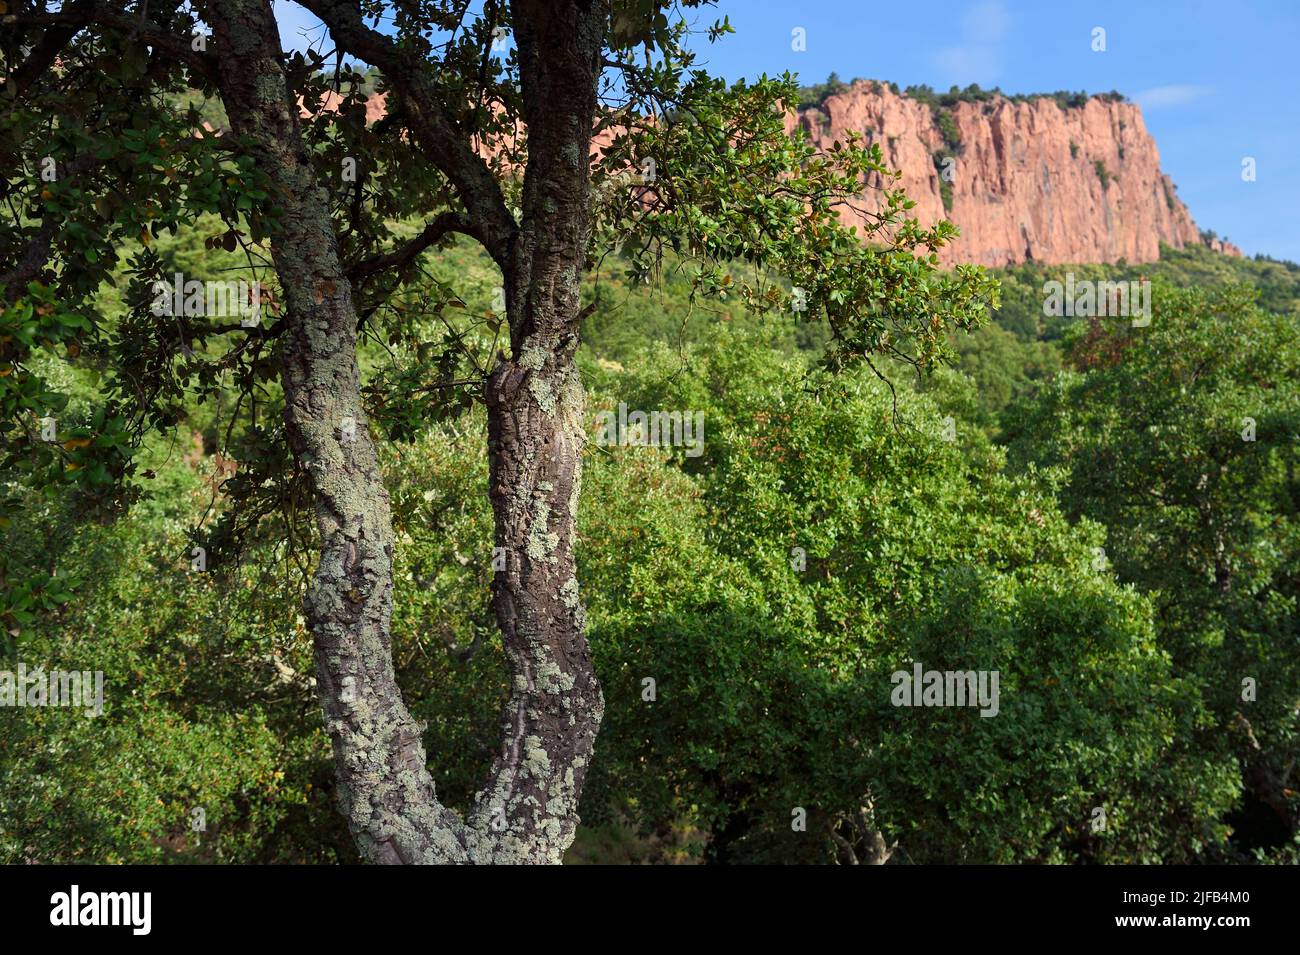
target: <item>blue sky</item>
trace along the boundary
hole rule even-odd
[[[1100,92],[1116,89],[1138,102],[1159,150],[1164,171],[1171,175],[1198,225],[1228,237],[1250,256],[1258,252],[1300,262],[1300,86],[1295,73],[1300,54],[1300,4],[1299,0],[1145,2],[976,0],[972,2],[868,4],[863,0],[722,0],[714,7],[689,12],[702,27],[726,14],[737,32],[700,51],[711,72],[733,79],[792,70],[808,83],[823,82],[832,70],[845,80],[860,77],[896,82],[901,86],[926,83],[940,90],[974,83],[1020,94],[1064,89]],[[302,46],[292,35],[315,19],[286,0],[276,0],[287,45]],[[798,26],[806,30],[806,51],[791,50],[791,31]],[[1106,52],[1092,52],[1093,28],[1106,29]],[[1242,158],[1256,160],[1256,182],[1242,181]]]
[[[1300,4],[1297,0],[1194,2],[1087,2],[988,0],[966,3],[866,3],[861,0],[808,0],[798,3],[763,0],[721,0],[716,11],[729,16],[736,33],[700,51],[713,71],[729,79],[792,70],[807,82],[821,82],[834,70],[843,80],[860,77],[894,81],[903,86],[926,83],[940,90],[973,83],[1019,93],[1085,89],[1090,92],[1118,90],[1138,102],[1159,150],[1164,171],[1170,174],[1199,226],[1227,236],[1248,254],[1261,253],[1300,262],[1300,82],[1295,69],[1300,58]],[[1247,155],[1256,159],[1256,182],[1242,182],[1241,163]],[[807,51],[791,51],[791,29],[806,29]],[[1106,29],[1106,52],[1092,52],[1092,29]],[[705,8],[700,22],[716,18]]]

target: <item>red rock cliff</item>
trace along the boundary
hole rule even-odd
[[[925,225],[945,217],[961,228],[961,237],[940,255],[945,263],[970,262],[999,267],[1029,261],[1051,264],[1157,260],[1161,241],[1177,248],[1202,244],[1199,231],[1168,177],[1161,172],[1158,152],[1137,105],[1093,97],[1084,106],[1063,109],[1050,97],[1017,102],[998,96],[983,102],[960,102],[949,109],[961,142],[956,152],[949,147],[929,105],[895,93],[886,85],[859,80],[846,90],[831,95],[818,107],[801,110],[796,120],[819,148],[826,148],[852,130],[881,145],[886,164],[903,172],[899,184],[917,204],[912,213]],[[953,156],[950,210],[945,209],[936,157]],[[1232,246],[1218,250],[1239,255]],[[858,216],[844,212],[846,222]]]
[[[917,204],[911,213],[926,226],[944,217],[959,226],[962,235],[939,255],[945,264],[968,262],[999,267],[1029,261],[1048,264],[1127,261],[1133,263],[1158,260],[1160,242],[1177,248],[1203,244],[1223,254],[1240,255],[1238,248],[1217,238],[1205,243],[1169,177],[1160,172],[1158,152],[1136,105],[1093,96],[1083,106],[1063,108],[1051,97],[1014,101],[998,95],[981,102],[960,102],[945,111],[951,114],[960,143],[955,151],[947,142],[929,105],[894,92],[884,83],[858,79],[848,88],[786,118],[790,132],[802,126],[816,147],[826,149],[852,131],[880,144],[887,165],[902,172],[899,184]],[[951,157],[950,208],[945,209],[940,170],[946,156]],[[385,98],[381,93],[367,101],[368,123],[385,116]],[[846,222],[861,221],[861,214],[845,209],[840,212]],[[337,109],[337,96],[324,100],[323,110]],[[859,207],[872,208],[870,189]]]

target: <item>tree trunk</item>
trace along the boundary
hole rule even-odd
[[[578,824],[577,806],[603,710],[603,699],[587,644],[573,551],[581,477],[581,453],[586,439],[584,394],[575,361],[580,316],[580,280],[584,270],[589,223],[589,154],[605,16],[598,4],[587,10],[569,0],[513,3],[512,8],[529,137],[521,220],[505,274],[513,357],[501,361],[488,381],[490,484],[497,547],[505,550],[505,568],[493,578],[493,599],[511,677],[511,695],[504,714],[504,738],[487,787],[479,795],[471,822],[473,830],[497,832],[489,850],[477,852],[482,861],[559,862]]]
[[[437,802],[420,736],[395,683],[390,644],[392,529],[387,495],[360,404],[356,346],[357,320],[323,191],[313,174],[300,134],[297,109],[285,79],[276,25],[267,0],[213,0],[211,8],[223,99],[235,131],[252,138],[258,161],[279,187],[280,225],[272,240],[273,259],[288,305],[282,372],[289,440],[314,489],[322,554],[307,606],[316,651],[318,690],[334,751],[341,806],[364,858],[374,862],[559,862],[575,835],[578,803],[604,705],[585,638],[573,551],[585,429],[583,391],[575,362],[589,220],[589,151],[605,22],[604,8],[561,0],[513,4],[529,139],[522,219],[503,260],[513,357],[501,360],[488,381],[490,496],[506,568],[495,576],[492,593],[512,683],[500,747],[467,824]],[[349,20],[344,33],[381,43]]]
[[[393,672],[390,631],[393,537],[388,499],[360,400],[356,347],[357,317],[340,261],[324,188],[316,181],[301,139],[297,109],[284,77],[277,25],[267,0],[214,0],[209,9],[220,68],[221,93],[234,131],[252,138],[257,161],[279,187],[280,225],[272,239],[272,258],[283,289],[286,307],[282,378],[286,401],[285,420],[290,444],[315,493],[315,516],[320,535],[319,563],[307,600],[307,615],[314,642],[319,697],[333,746],[340,805],[364,859],[379,863],[468,861],[468,837],[460,820],[436,801],[418,726],[404,706]]]

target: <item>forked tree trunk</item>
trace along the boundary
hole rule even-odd
[[[284,76],[277,29],[268,0],[213,0],[210,9],[223,99],[234,130],[251,138],[257,161],[280,188],[276,201],[282,211],[271,249],[287,307],[282,373],[289,441],[314,490],[322,553],[307,603],[316,656],[318,691],[334,750],[340,805],[365,860],[384,863],[473,862],[558,862],[574,836],[579,798],[604,704],[585,640],[573,553],[584,431],[583,394],[575,363],[579,297],[588,226],[588,154],[604,16],[566,0],[514,5],[530,141],[523,216],[505,271],[513,356],[502,360],[488,382],[490,494],[506,569],[494,577],[493,598],[512,681],[501,746],[467,823],[437,801],[419,730],[403,702],[394,677],[390,631],[393,537],[388,499],[360,401],[356,348],[357,317],[328,212],[327,195],[313,173],[300,133],[297,110]]]

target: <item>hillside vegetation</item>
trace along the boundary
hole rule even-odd
[[[702,411],[705,451],[587,445],[579,559],[607,711],[571,861],[857,861],[885,853],[898,862],[1106,862],[1287,861],[1295,853],[1299,531],[1295,436],[1300,429],[1300,269],[1290,264],[1169,250],[1156,265],[1070,267],[1077,278],[1148,278],[1157,284],[1152,326],[1043,316],[1042,283],[1068,270],[1022,267],[1002,273],[1003,303],[988,326],[954,340],[958,364],[919,382],[858,367],[831,376],[818,367],[829,332],[779,313],[755,320],[720,296],[692,302],[688,278],[669,270],[647,288],[610,263],[589,280],[582,368],[591,407]],[[108,672],[114,701],[100,718],[57,709],[15,711],[0,724],[0,861],[352,862],[357,855],[331,802],[330,748],[315,712],[310,641],[299,611],[307,553],[256,525],[222,526],[222,480],[249,481],[241,449],[274,441],[276,420],[230,429],[231,409],[217,402],[179,407],[172,435],[141,450],[141,502],[115,522],[86,521],[75,491],[30,504],[0,530],[9,651],[25,660]],[[416,374],[374,340],[362,354],[374,419],[395,439],[384,454],[398,536],[394,637],[398,675],[424,736],[440,795],[464,809],[488,757],[506,688],[488,600],[491,540],[483,414],[467,400],[458,419],[435,426],[383,401],[388,378]],[[1001,719],[940,707],[900,721],[889,700],[890,673],[918,660],[928,667],[1001,670]],[[469,318],[489,316],[496,279],[486,260],[462,246],[426,258],[430,283],[454,282]],[[218,275],[234,256],[163,237],[157,254],[186,274]],[[301,513],[269,505],[260,521],[311,537]],[[94,417],[94,390],[63,381],[77,396],[64,414]],[[211,546],[212,573],[191,573],[188,554],[198,539]],[[1240,702],[1243,676],[1262,687],[1257,704]],[[1238,437],[1245,416],[1258,423],[1252,444]],[[790,827],[795,810],[807,812],[806,831]]]

